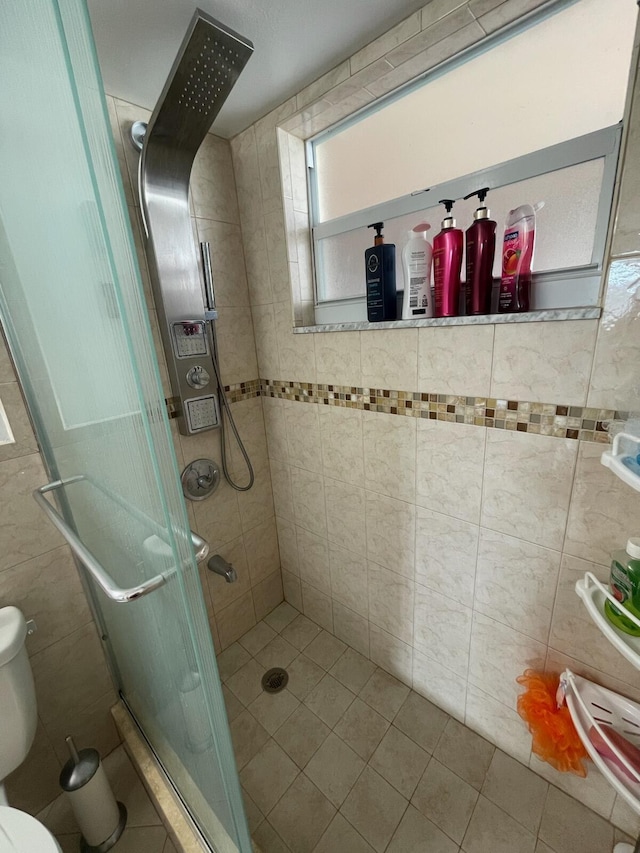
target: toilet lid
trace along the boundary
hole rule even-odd
[[[0,806],[0,853],[41,853],[60,853],[61,849],[53,836],[40,822],[26,813],[10,807]]]

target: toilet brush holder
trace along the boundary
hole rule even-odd
[[[99,753],[94,749],[77,750],[71,737],[67,737],[66,741],[71,756],[62,770],[60,776],[60,785],[67,795],[82,836],[80,848],[83,853],[105,853],[115,845],[121,836],[126,826],[127,814],[125,806],[115,799],[101,762]]]

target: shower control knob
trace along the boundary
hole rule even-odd
[[[196,365],[188,371],[186,378],[188,384],[195,389],[201,389],[206,387],[210,381],[210,376],[206,369],[200,365]]]

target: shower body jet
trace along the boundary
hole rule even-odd
[[[189,210],[189,181],[194,160],[200,146],[253,51],[252,43],[221,24],[198,8],[193,17],[147,128],[140,161],[139,186],[148,261],[163,346],[165,351],[179,429],[182,434],[193,435],[218,426],[221,415],[218,404],[218,374],[214,360],[214,336],[210,324],[217,316],[214,308],[206,306],[201,282],[198,257]]]

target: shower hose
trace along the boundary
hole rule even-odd
[[[220,414],[221,448],[221,458],[224,477],[233,489],[243,492],[251,489],[255,480],[254,471],[248,454],[236,426],[220,375],[219,360],[214,321],[210,320],[207,324],[211,343],[212,360],[217,383]],[[225,415],[228,420],[232,433],[244,459],[249,475],[248,484],[243,486],[235,482],[229,470],[227,460],[227,447],[225,425]]]

